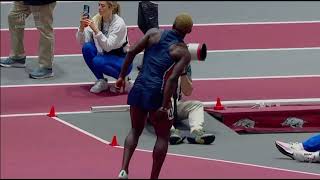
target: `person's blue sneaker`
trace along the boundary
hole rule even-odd
[[[54,76],[52,69],[53,68],[39,68],[29,73],[29,77],[35,79],[40,79],[52,77]]]
[[[3,67],[9,67],[22,68],[26,67],[25,63],[26,59],[26,57],[21,58],[17,58],[9,57],[5,59],[1,59],[0,61],[0,65]]]

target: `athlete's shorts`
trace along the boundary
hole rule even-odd
[[[128,102],[127,100],[128,105],[134,106],[138,107],[147,111],[157,110],[158,109],[162,106],[163,94],[162,94],[160,89],[152,89],[148,88],[148,89],[141,86],[134,85],[130,91],[128,95]]]

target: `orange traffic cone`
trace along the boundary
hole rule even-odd
[[[221,103],[221,102],[220,98],[217,98],[216,105],[214,106],[214,110],[224,110],[224,107]]]
[[[49,114],[47,114],[47,116],[52,117],[56,117],[55,110],[54,106],[52,106],[50,110]]]
[[[117,143],[117,138],[114,134],[112,141],[109,145],[114,146],[119,146],[118,141]]]

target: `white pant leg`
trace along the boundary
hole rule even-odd
[[[174,132],[175,128],[174,125],[172,125],[170,131],[170,132]]]
[[[191,133],[194,130],[201,130],[203,129],[204,119],[204,109],[203,104],[199,101],[191,100],[189,101],[179,101],[177,102],[177,106],[178,120],[182,120],[188,118],[189,122],[190,130]]]

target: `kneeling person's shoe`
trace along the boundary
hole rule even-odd
[[[9,67],[22,68],[26,67],[25,63],[26,59],[26,57],[21,58],[17,58],[9,57],[5,59],[1,59],[0,64],[3,67]]]
[[[183,137],[180,136],[180,133],[178,129],[174,129],[176,130],[172,131],[169,139],[169,143],[172,145],[174,145],[183,143],[184,139],[186,138],[185,136]]]
[[[52,69],[53,68],[45,68],[41,67],[43,68],[39,68],[29,73],[29,77],[35,79],[42,79],[52,77],[54,76]]]
[[[196,130],[192,131],[192,132],[190,137],[187,137],[188,142],[192,144],[210,144],[215,140],[215,136],[212,134],[204,134],[206,133],[202,130]]]

